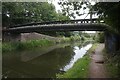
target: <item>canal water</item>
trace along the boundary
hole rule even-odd
[[[28,51],[20,51],[9,53],[3,53],[3,77],[6,78],[55,78],[57,73],[62,73],[70,69],[78,59],[84,57],[84,56],[89,48],[93,45],[90,43],[84,43],[76,42],[78,43],[60,44],[56,45],[47,47],[32,49]]]

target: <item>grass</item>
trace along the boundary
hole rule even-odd
[[[34,40],[23,42],[18,42],[14,43],[16,42],[12,43],[14,42],[3,43],[2,46],[2,52],[7,52],[12,51],[19,50],[32,49],[36,47],[40,47],[47,46],[53,44],[53,42],[49,40],[45,39],[40,39],[42,40]]]
[[[88,78],[89,72],[89,64],[91,59],[90,58],[89,54],[94,50],[96,49],[94,48],[96,48],[98,44],[94,43],[96,44],[92,44],[94,45],[89,49],[87,53],[84,57],[80,59],[76,62],[75,63],[72,68],[71,68],[66,72],[63,74],[58,74],[56,75],[58,79],[59,78]]]
[[[4,52],[15,51],[20,50],[33,49],[37,47],[40,47],[47,46],[51,45],[55,43],[64,43],[74,41],[80,40],[80,37],[78,36],[73,36],[69,37],[62,37],[59,41],[55,40],[57,41],[53,40],[54,41],[46,39],[36,40],[32,40],[24,42],[6,42],[2,43],[2,52]]]
[[[59,42],[60,43],[72,42],[76,41],[80,41],[81,40],[80,36],[72,36],[70,37],[62,37]]]
[[[0,54],[2,51],[2,42],[0,40]]]
[[[106,58],[106,65],[109,76],[109,77],[114,78],[119,78],[120,76],[120,51],[117,52],[113,54],[107,53],[104,49],[104,55],[106,56],[105,60]]]
[[[19,50],[33,49],[36,47],[39,47],[48,46],[55,43],[66,43],[70,42],[79,41],[81,40],[80,36],[73,36],[69,37],[63,37],[58,40],[54,41],[56,40],[41,39],[42,40],[32,40],[24,42],[6,42],[2,43],[2,52],[16,51]]]
[[[59,78],[86,78],[88,73],[88,67],[90,59],[87,55],[83,57],[83,58],[78,60],[71,69],[70,69],[65,73],[63,75],[59,74],[56,76]]]
[[[94,52],[96,48],[99,44],[100,43],[98,43],[94,43],[90,49],[88,50],[88,54],[91,54],[93,50]]]

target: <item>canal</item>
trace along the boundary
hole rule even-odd
[[[75,43],[59,44],[52,46],[39,48],[28,50],[30,51],[20,51],[7,53],[3,53],[3,77],[6,78],[56,78],[56,74],[61,73],[63,73],[71,68],[78,59],[84,57],[85,54],[89,49],[92,45],[91,43],[87,42],[85,43],[77,42]]]

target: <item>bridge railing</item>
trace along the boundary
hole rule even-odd
[[[100,23],[100,20],[96,18],[92,19],[81,19],[73,20],[69,20],[57,21],[53,21],[39,22],[31,23],[23,24],[12,26],[9,27],[16,27],[27,26],[40,25],[54,24],[62,24],[75,23]]]

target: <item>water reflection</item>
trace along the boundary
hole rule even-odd
[[[71,68],[78,59],[81,58],[86,54],[87,50],[89,50],[90,47],[91,49],[92,44],[88,44],[88,45],[81,48],[80,48],[77,46],[75,46],[73,50],[75,53],[75,54],[71,59],[70,63],[67,65],[62,69],[60,69],[66,71]]]
[[[51,78],[51,77],[55,78],[57,73],[60,73],[61,71],[65,71],[72,67],[75,61],[76,62],[79,58],[83,57],[83,56],[90,47],[92,44],[85,46],[81,47],[83,48],[77,47],[82,44],[79,43],[79,45],[77,44],[67,44],[57,45],[45,48],[39,48],[35,50],[25,51],[18,52],[14,52],[7,54],[3,54],[3,77],[16,78]]]
[[[65,46],[69,46],[71,44],[60,44],[52,46],[48,47],[50,46],[47,47],[43,47],[39,49],[40,48],[38,48],[34,50],[27,51],[21,52],[21,60],[25,62],[29,61],[38,57],[44,54],[48,53],[53,50],[57,48],[64,48]],[[33,54],[34,53],[36,54]]]

